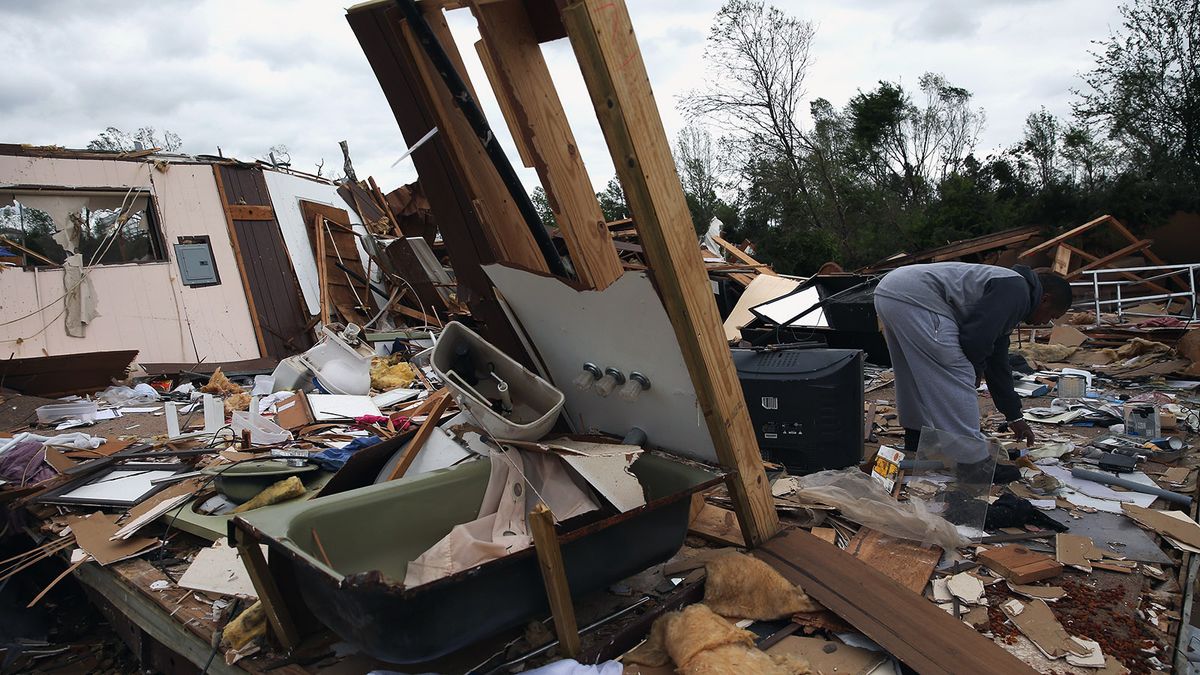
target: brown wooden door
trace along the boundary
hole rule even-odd
[[[218,187],[224,203],[231,240],[246,293],[252,320],[262,356],[279,359],[304,351],[313,345],[312,324],[305,309],[296,275],[286,248],[261,169],[249,166],[213,165]]]

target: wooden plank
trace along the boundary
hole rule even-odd
[[[529,514],[529,524],[541,573],[555,626],[555,631],[564,655],[569,658],[577,658],[581,650],[580,639],[575,616],[572,599],[551,510],[541,501]]]
[[[300,642],[300,635],[280,590],[271,574],[261,549],[256,541],[248,540],[245,534],[239,529],[235,529],[236,547],[252,582],[259,599],[263,606],[273,633],[283,648],[290,653]]]
[[[1055,250],[1054,260],[1052,266],[1052,271],[1060,275],[1065,276],[1069,273],[1072,255],[1072,251],[1070,248],[1060,245]]]
[[[479,140],[454,102],[446,86],[407,25],[403,24],[401,28],[409,54],[419,73],[422,87],[428,93],[438,120],[439,135],[446,138],[467,181],[467,188],[492,216],[480,221],[499,262],[510,262],[534,271],[547,273],[548,267],[524,219]],[[461,58],[445,24],[444,16],[440,12],[426,13],[426,18],[451,60],[460,64]],[[460,67],[460,75],[465,82],[469,82],[465,70]]]
[[[1141,251],[1147,248],[1152,244],[1152,240],[1139,240],[1117,251],[1086,264],[1068,274],[1063,274],[1069,279],[1077,278],[1087,271],[1105,267],[1111,263],[1136,252]]]
[[[1103,223],[1114,219],[1109,215],[1104,215],[1086,223],[1058,235],[1019,254],[1018,258],[1024,258],[1049,249],[1067,240],[1075,237],[1094,228]]]
[[[227,210],[231,218],[235,220],[275,220],[274,212],[272,206],[258,205],[236,204],[228,204]]]
[[[433,432],[441,418],[442,414],[453,400],[448,391],[444,390],[434,395],[435,400],[426,402],[429,406],[427,413],[428,417],[403,450],[400,460],[393,469],[387,480],[393,480],[403,477]]]
[[[228,209],[229,199],[225,189],[222,173],[223,166],[214,164],[212,168],[216,185],[224,210],[229,238],[240,276],[259,350],[259,357],[266,357],[270,356],[267,349],[262,328],[253,293],[250,285],[246,262],[243,257],[232,215]]]
[[[746,544],[739,525],[739,521],[735,512],[702,501],[702,505],[690,520],[688,531],[707,540],[728,546],[745,548]]]
[[[368,277],[358,252],[356,236],[351,227],[349,215],[345,210],[301,199],[300,206],[305,221],[314,224],[309,229],[310,242],[313,246],[315,258],[327,311],[331,308],[338,308],[344,322],[352,322],[362,326],[366,320],[363,312],[370,312],[375,306],[374,299],[368,286],[337,267],[340,263],[362,278]],[[339,309],[344,307],[348,309],[344,313]],[[320,224],[316,220],[317,216],[321,218]],[[361,304],[366,306],[356,310]]]
[[[577,277],[586,288],[603,289],[620,277],[623,272],[587,171],[524,5],[518,2],[499,2],[473,5],[485,47],[495,68],[496,80],[492,82],[499,100],[507,99],[511,105],[502,108],[506,118],[521,136],[546,193],[548,202],[564,238]]]
[[[709,280],[696,250],[695,232],[624,0],[579,0],[563,8],[563,18],[637,227],[654,280],[676,334],[721,465],[730,470],[729,488],[747,544],[758,545],[778,531],[779,523],[750,418],[726,341]]]
[[[324,216],[319,213],[314,213],[311,219],[315,248],[315,258],[318,270],[319,292],[319,314],[322,324],[326,326],[330,325],[331,320],[327,265],[325,264],[326,256],[326,238],[324,234]]]
[[[765,274],[776,275],[776,273],[767,265],[761,263],[745,252],[719,236],[714,235],[712,238],[720,247],[732,255],[739,261],[745,264],[759,268],[760,272]]]
[[[497,71],[490,52],[484,44],[482,39],[474,43],[475,49],[498,102],[513,142],[516,147],[523,166],[530,169],[535,166],[528,140],[518,124],[517,104],[513,99],[508,88],[504,86]]]
[[[862,527],[850,541],[847,546],[846,551],[918,595],[922,594],[942,554],[942,549],[935,546],[926,547],[915,541],[891,537],[869,527]]]
[[[1031,674],[1036,672],[1011,654],[932,603],[919,598],[864,562],[800,529],[790,529],[751,553],[772,566],[791,582],[800,585],[805,592],[922,675],[1000,675]]]
[[[1135,274],[1130,272],[1122,272],[1117,274],[1121,277],[1137,283],[1143,284],[1159,292],[1164,293],[1170,292],[1168,289],[1154,282],[1146,282]],[[1101,258],[1068,243],[1064,243],[1059,246],[1068,248],[1076,255],[1093,262]]]

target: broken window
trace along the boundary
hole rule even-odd
[[[31,190],[0,194],[0,246],[22,258],[25,266],[60,265],[74,253],[80,253],[86,266],[159,261],[166,260],[160,232],[155,218],[150,193],[143,191],[63,191]]]

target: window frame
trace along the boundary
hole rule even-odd
[[[161,264],[171,262],[162,225],[162,219],[156,196],[152,187],[73,187],[17,184],[15,185],[0,185],[0,193],[11,194],[15,202],[19,202],[22,195],[38,194],[43,195],[83,195],[124,196],[130,193],[134,198],[145,197],[147,202],[143,217],[150,221],[146,228],[154,258],[147,260],[133,260],[118,262],[98,262],[90,267],[111,267],[125,265]],[[60,268],[62,263],[46,263],[24,251],[17,251],[24,259],[23,270],[46,269]],[[19,244],[25,247],[25,242],[20,240]]]

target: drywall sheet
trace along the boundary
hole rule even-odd
[[[347,211],[353,228],[360,233],[364,233],[358,213],[337,194],[337,186],[276,171],[264,169],[263,173],[276,217],[308,311],[312,316],[320,313],[320,293],[317,266],[310,242],[309,231],[313,226],[311,222],[306,222],[300,208],[300,199],[316,202]],[[360,259],[365,269],[368,265],[368,258],[357,238]]]
[[[628,272],[603,291],[578,291],[557,279],[495,264],[483,267],[512,309],[545,366],[551,382],[565,393],[565,413],[578,433],[596,430],[622,437],[633,426],[646,431],[649,444],[710,463],[717,463],[715,449],[697,402],[696,393],[667,314],[645,272]],[[648,376],[652,387],[631,403],[615,393],[603,398],[592,389],[581,391],[572,384],[588,361],[602,368],[616,368],[626,375],[635,370]]]

